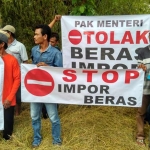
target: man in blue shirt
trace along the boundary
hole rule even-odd
[[[62,67],[62,55],[60,51],[50,45],[49,46],[49,41],[51,34],[51,30],[48,25],[40,25],[35,28],[34,42],[38,45],[36,47],[35,45],[32,49],[31,53],[32,63],[37,65],[38,67],[43,66],[47,66]],[[32,146],[35,147],[39,146],[41,142],[42,139],[41,134],[41,115],[43,103],[31,103],[31,108],[30,106],[31,111],[32,125],[34,133],[33,141]],[[58,114],[57,108],[57,104],[48,103],[44,103],[49,117],[52,124],[52,130],[53,144],[56,145],[61,145],[61,129],[60,120]]]

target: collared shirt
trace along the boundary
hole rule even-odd
[[[25,46],[20,42],[15,39],[8,47],[6,51],[8,53],[12,55],[13,55],[18,61],[20,65],[23,61],[27,61],[28,59],[28,58]]]
[[[36,64],[40,62],[44,62],[50,66],[58,67],[62,67],[62,56],[61,52],[54,47],[53,48],[50,44],[44,52],[40,52],[40,48],[38,44],[37,46],[34,46],[31,51],[31,56],[33,65],[34,64]]]
[[[144,81],[144,85],[143,94],[148,95],[150,95],[150,80],[147,79],[147,76],[150,75],[150,45],[149,45],[145,47],[140,49],[138,52],[138,64],[144,64],[147,68],[147,70],[145,72]]]

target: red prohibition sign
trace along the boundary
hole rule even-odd
[[[43,70],[39,69],[32,69],[34,70],[30,70],[26,75],[24,81],[25,86],[29,93],[30,93],[36,96],[45,96],[49,94],[53,91],[54,87],[54,81],[52,76],[47,72]]]
[[[68,38],[71,43],[75,45],[79,44],[81,42],[82,38],[82,37],[81,33],[77,30],[71,30],[68,35]]]

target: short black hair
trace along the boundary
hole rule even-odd
[[[58,40],[59,42],[59,34],[55,32],[52,32],[51,35],[50,39],[51,38],[55,37],[57,42]]]
[[[37,29],[41,29],[41,34],[44,35],[46,34],[47,36],[47,41],[49,42],[51,34],[51,30],[49,26],[44,24],[40,25],[38,25],[35,27],[35,31]]]
[[[6,50],[8,47],[7,43],[4,42],[0,40],[0,44],[3,43],[4,43],[4,49]]]

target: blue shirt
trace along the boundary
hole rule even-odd
[[[38,44],[36,47],[35,45],[32,49],[31,53],[32,63],[35,64],[39,63],[40,62],[44,62],[50,66],[58,67],[62,67],[63,66],[62,63],[62,55],[60,51],[50,45],[48,47],[44,52],[40,52],[40,48]]]

